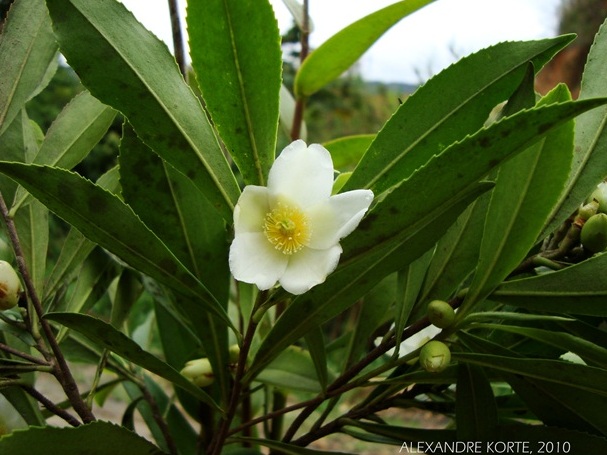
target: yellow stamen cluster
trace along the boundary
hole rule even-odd
[[[285,254],[290,255],[300,250],[310,238],[310,231],[307,219],[304,213],[298,208],[280,202],[273,210],[266,215],[264,222],[263,230],[269,242],[278,250]]]

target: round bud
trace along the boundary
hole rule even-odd
[[[240,355],[240,348],[238,344],[234,344],[230,346],[229,347],[229,355],[230,363],[234,364],[237,363]]]
[[[187,362],[185,366],[181,371],[182,375],[194,383],[197,387],[205,387],[211,385],[214,381],[214,374],[208,358],[202,358],[193,360]]]
[[[453,308],[446,302],[441,300],[433,300],[428,304],[427,311],[427,316],[430,323],[439,328],[445,328],[451,325],[455,318],[455,312]]]
[[[589,198],[588,202],[595,200],[599,203],[598,211],[602,213],[607,213],[607,182],[601,182],[593,192]]]
[[[584,248],[591,252],[596,253],[603,251],[607,248],[607,214],[603,213],[599,213],[591,217],[587,220],[582,228],[580,236],[581,241]]]
[[[433,373],[437,373],[446,369],[451,360],[451,354],[448,346],[442,342],[434,340],[428,342],[422,347],[419,358],[420,364],[424,370]]]
[[[9,262],[0,260],[0,310],[6,310],[17,305],[19,299],[19,295],[21,291],[21,283],[17,274]]]

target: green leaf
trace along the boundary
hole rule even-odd
[[[144,225],[131,208],[114,195],[74,173],[63,169],[16,163],[0,162],[0,171],[19,181],[33,196],[40,200],[62,218],[77,228],[88,238],[103,247],[134,267],[174,289],[182,294],[194,296],[198,299],[200,307],[214,314],[230,324],[229,320],[221,306],[208,291],[175,257],[159,239]]]
[[[377,11],[357,21],[338,32],[313,51],[305,60],[296,75],[294,86],[296,97],[308,97],[342,74],[364,54],[368,48],[388,30],[403,18],[426,5],[432,2],[432,0],[406,0],[394,4]]]
[[[528,358],[518,358],[493,355],[453,352],[453,359],[465,363],[487,367],[506,372],[570,386],[603,396],[607,396],[607,370],[563,361]]]
[[[15,224],[23,252],[26,264],[32,281],[37,292],[42,292],[45,280],[47,255],[49,240],[49,218],[48,209],[38,201],[33,201],[32,203],[18,211],[14,218]]]
[[[489,205],[480,250],[478,265],[468,293],[459,313],[459,318],[470,310],[471,306],[485,298],[525,257],[530,249],[535,244],[547,217],[556,203],[570,170],[570,164],[573,157],[573,122],[571,121],[550,132],[543,140],[514,158],[500,167]],[[538,107],[570,100],[570,94],[566,86],[560,85],[538,102]]]
[[[475,326],[475,327],[506,331],[511,333],[515,333],[556,347],[564,350],[573,352],[577,354],[587,362],[607,368],[607,348],[599,346],[591,342],[567,333],[529,327],[522,327],[498,324],[483,323]]]
[[[143,141],[164,159],[190,178],[226,220],[231,220],[233,208],[239,194],[239,189],[213,129],[200,103],[183,79],[173,57],[162,42],[142,26],[122,4],[114,1],[92,2],[85,0],[48,0],[47,3],[61,50],[84,84],[95,97],[125,114]]]
[[[559,271],[533,277],[509,281],[502,284],[490,295],[492,300],[532,311],[544,311],[554,313],[563,313],[598,316],[607,316],[607,309],[605,305],[605,299],[607,295],[607,282],[599,278],[601,271],[607,267],[607,254],[601,254]]]
[[[266,0],[210,0],[202,2],[189,2],[187,10],[188,31],[192,62],[206,106],[223,141],[243,175],[245,184],[265,185],[269,169],[274,159],[279,113],[279,93],[281,85],[282,56],[278,26],[270,3]]]
[[[2,156],[4,160],[16,162],[25,162],[25,156],[37,153],[37,145],[31,140],[32,134],[32,125],[24,109],[12,122],[0,137],[0,150],[2,150]],[[4,175],[0,175],[0,190],[7,204],[11,204],[18,188],[18,184],[8,177]],[[33,146],[35,150],[27,150]]]
[[[538,41],[502,43],[480,51],[462,59],[432,78],[405,101],[378,134],[343,190],[367,187],[379,194],[406,178],[453,143],[476,131],[483,126],[491,110],[499,103],[509,98],[525,76],[530,60],[538,71],[555,53],[571,41],[572,36],[564,36],[556,38]],[[447,92],[449,96],[436,96]]]
[[[342,172],[354,170],[356,166],[376,136],[373,134],[367,134],[363,135],[358,135],[343,137],[322,144],[331,154],[333,162],[334,168]]]
[[[129,361],[169,381],[188,392],[200,400],[214,407],[219,409],[212,399],[201,389],[188,380],[172,367],[163,361],[143,349],[131,339],[110,325],[96,318],[84,314],[68,313],[48,313],[45,317],[82,334],[98,345],[115,353]]]
[[[289,390],[296,390],[315,393],[320,393],[322,390],[314,364],[309,352],[298,347],[292,346],[285,350],[257,376],[256,381],[282,388]],[[333,379],[332,374],[329,379]]]
[[[459,364],[458,371],[456,401],[456,416],[457,436],[459,440],[478,441],[490,441],[495,439],[498,422],[498,411],[491,385],[483,368],[473,365]]]
[[[223,219],[216,214],[211,205],[190,180],[156,155],[135,135],[131,128],[125,125],[121,144],[120,166],[122,193],[126,201],[143,221],[202,283],[225,310],[228,301],[230,278],[226,225]],[[222,386],[226,398],[228,381],[226,367],[228,363],[227,330],[226,322],[205,311],[201,311],[200,305],[180,304],[181,310],[193,324],[193,328],[203,343],[216,375],[216,384]]]
[[[88,455],[114,455],[118,446],[120,451],[132,455],[167,455],[145,439],[130,431],[117,425],[108,422],[98,421],[89,424],[69,428],[35,427],[25,430],[19,430],[0,438],[0,450],[4,453],[15,455],[80,455],[84,453]]]
[[[572,171],[559,200],[559,204],[553,210],[541,237],[545,237],[557,228],[559,224],[566,220],[591,193],[599,182],[607,176],[607,106],[587,113],[576,119],[575,130],[575,153]],[[590,50],[584,70],[579,99],[587,99],[607,96],[607,85],[604,80],[604,75],[607,71],[607,61],[604,57],[607,52],[607,20],[600,29]]]
[[[325,338],[321,327],[317,327],[307,334],[305,338],[306,344],[314,365],[318,381],[323,391],[325,390],[328,383],[328,371]]]
[[[57,46],[44,0],[16,0],[10,9],[0,40],[0,136],[16,117],[27,101],[34,97],[49,81],[49,75],[55,72],[57,61]]]
[[[35,426],[43,426],[45,422],[37,403],[20,387],[5,387],[0,388],[0,392],[15,409],[28,425]]]

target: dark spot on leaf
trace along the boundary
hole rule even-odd
[[[489,167],[492,168],[493,168],[499,165],[500,163],[500,161],[496,159],[493,159],[489,161]]]
[[[176,273],[177,269],[176,264],[171,260],[167,258],[160,261],[159,265],[165,272],[166,273],[170,275],[174,275]]]
[[[492,142],[491,138],[489,137],[481,137],[479,141],[479,145],[484,148],[488,148],[491,146]]]
[[[88,201],[88,208],[90,212],[103,212],[107,211],[107,203],[104,198],[98,195],[93,195]]]

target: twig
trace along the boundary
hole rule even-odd
[[[309,26],[309,11],[308,0],[303,0],[303,21],[301,29],[301,37],[300,64],[302,64],[309,54],[309,37],[310,33]],[[291,139],[295,140],[300,139],[306,99],[301,96],[297,97],[291,132]]]
[[[18,384],[21,388],[33,398],[44,406],[47,410],[60,417],[72,426],[76,427],[80,425],[80,422],[73,416],[65,410],[60,408],[34,388],[28,385],[24,384]]]
[[[169,11],[171,22],[172,36],[175,58],[181,73],[186,78],[187,76],[187,68],[185,60],[185,53],[179,11],[178,0],[168,0]]]
[[[145,385],[138,382],[136,382],[146,401],[150,406],[152,412],[152,416],[162,433],[169,451],[171,455],[178,455],[179,452],[166,422],[164,419],[156,401]]]
[[[55,358],[56,364],[54,369],[54,373],[71,403],[74,409],[86,424],[96,420],[94,415],[85,403],[79,394],[78,387],[73,377],[49,323],[44,318],[44,313],[41,302],[38,296],[27,267],[15,225],[12,219],[2,194],[0,194],[0,210],[6,224],[8,234],[12,243],[20,273],[24,282],[29,297],[35,312],[38,318],[48,344]]]
[[[50,366],[50,363],[43,359],[38,358],[30,355],[30,354],[20,351],[10,346],[0,342],[0,350],[6,352],[15,356],[20,357],[33,363],[44,366]]]

